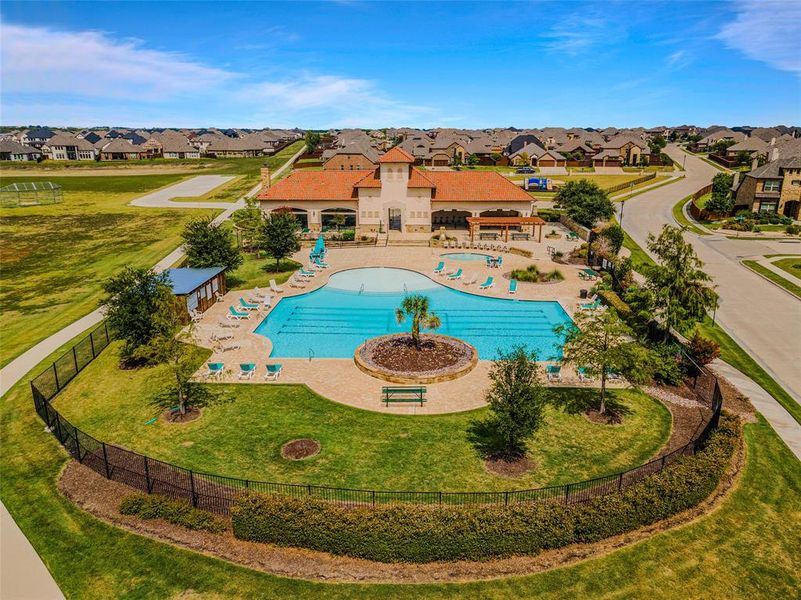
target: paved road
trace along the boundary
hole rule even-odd
[[[801,302],[765,281],[758,275],[739,264],[740,258],[757,254],[801,252],[801,244],[778,240],[747,240],[729,239],[719,235],[701,236],[688,232],[686,236],[705,265],[705,269],[713,278],[720,296],[720,305],[716,316],[717,320],[736,341],[797,400],[801,400]],[[626,202],[623,211],[623,226],[636,242],[645,248],[648,233],[658,233],[665,223],[675,224],[671,211],[676,202],[706,185],[718,171],[714,167],[674,146],[669,146],[665,151],[678,162],[685,160],[686,177],[681,181],[643,193]]]
[[[130,204],[138,207],[161,208],[229,208],[232,203],[224,202],[173,202],[172,198],[184,198],[201,196],[232,180],[234,176],[208,175],[201,175],[164,188],[134,199]]]
[[[63,598],[54,580],[33,548],[6,510],[0,503],[2,515],[2,534],[0,541],[2,552],[0,559],[0,600],[12,600],[25,599],[46,600]],[[39,343],[0,370],[0,398],[4,395],[34,367],[64,344],[102,320],[102,313],[99,308]],[[201,195],[220,184],[209,180],[209,176],[200,176],[160,191],[168,194],[166,207],[184,209],[196,207],[205,208],[225,208],[223,212],[215,218],[214,223],[220,223],[229,218],[233,212],[244,205],[245,199],[254,196],[260,188],[259,183],[235,203],[197,203],[169,202],[169,198]],[[160,271],[168,268],[183,256],[183,249],[177,248],[154,266],[155,270]],[[186,188],[182,188],[179,193],[175,193],[175,188],[199,179],[206,180],[204,191],[185,194]],[[305,151],[304,147],[273,173],[273,178],[278,177],[296,161]],[[163,204],[135,204],[140,198],[131,203],[140,206],[166,206]],[[153,197],[153,193],[142,198]],[[191,190],[201,189],[199,185]]]

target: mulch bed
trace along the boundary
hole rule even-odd
[[[516,477],[533,470],[535,466],[535,462],[526,456],[512,458],[501,456],[491,456],[484,459],[484,466],[492,474],[504,477]]]
[[[179,411],[165,410],[160,417],[163,421],[174,424],[181,424],[191,422],[198,419],[202,416],[202,410],[194,407],[187,407],[186,411],[183,415]]]
[[[292,440],[283,445],[281,449],[281,455],[284,459],[293,460],[301,460],[316,455],[320,452],[321,446],[317,440],[305,438],[301,439]]]
[[[607,407],[603,414],[597,409],[592,408],[584,411],[582,414],[591,422],[596,424],[615,425],[621,424],[623,420],[622,416]]]
[[[423,334],[421,338],[420,350],[415,347],[410,335],[384,336],[370,340],[360,349],[360,357],[365,364],[382,371],[403,376],[409,375],[418,376],[434,376],[456,371],[470,363],[474,354],[473,348],[467,344],[453,338],[428,334]]]

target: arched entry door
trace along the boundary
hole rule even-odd
[[[389,230],[403,231],[402,230],[401,213],[401,209],[395,208],[389,208],[388,211],[388,218]]]

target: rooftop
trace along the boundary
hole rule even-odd
[[[212,267],[208,268],[180,268],[168,269],[167,274],[174,294],[179,295],[189,294],[221,272],[225,270],[225,267]]]

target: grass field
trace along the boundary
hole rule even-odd
[[[542,429],[529,444],[530,455],[537,465],[532,472],[513,479],[494,476],[485,469],[472,437],[484,442],[486,433],[473,434],[473,425],[488,415],[485,409],[456,414],[414,417],[384,414],[352,408],[321,398],[303,385],[210,385],[209,389],[224,396],[226,400],[205,408],[201,420],[178,426],[161,423],[143,425],[160,411],[151,402],[169,386],[169,373],[164,367],[118,370],[118,345],[114,345],[79,375],[54,405],[67,419],[94,437],[198,471],[257,480],[399,490],[493,490],[562,484],[626,470],[650,459],[669,437],[670,415],[662,404],[636,391],[615,391],[612,398],[629,412],[620,426],[610,427],[591,423],[579,412],[597,392],[574,389],[557,390]],[[280,458],[280,446],[293,439],[309,437],[321,441],[322,453],[305,461],[288,461]]]
[[[0,301],[3,306],[3,343],[0,349],[0,363],[4,365],[29,347],[96,308],[101,292],[101,282],[126,265],[151,266],[178,246],[180,230],[188,220],[207,211],[177,211],[169,209],[144,209],[127,206],[130,200],[144,193],[181,181],[187,176],[170,174],[128,177],[122,176],[49,178],[64,188],[64,202],[59,204],[0,210],[0,228],[3,268],[0,277]],[[22,181],[24,178],[2,178],[3,184]]]
[[[801,300],[801,286],[800,286],[765,267],[756,261],[752,260],[743,260],[742,264],[799,298]]]
[[[739,486],[718,510],[686,526],[575,565],[535,575],[468,584],[376,585],[315,583],[266,575],[116,529],[82,512],[56,491],[56,478],[67,457],[51,436],[42,433],[42,424],[32,409],[27,380],[20,381],[0,404],[0,415],[6,448],[0,461],[0,498],[48,566],[67,598],[119,599],[292,597],[300,599],[341,598],[387,599],[412,596],[425,599],[466,598],[500,599],[581,597],[599,599],[642,598],[688,600],[701,597],[754,600],[794,597],[801,586],[801,546],[797,533],[801,527],[801,465],[764,421],[746,426],[747,464]]]
[[[775,266],[798,278],[801,278],[801,257],[795,256],[797,257],[789,257],[774,261],[772,261]]]
[[[236,270],[226,274],[228,289],[251,289],[255,287],[268,287],[270,279],[275,279],[278,284],[286,282],[296,270],[303,266],[298,263],[287,259],[281,261],[278,271],[274,271],[276,265],[274,258],[261,258],[251,254],[245,254],[243,264]]]

